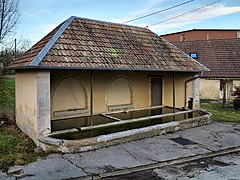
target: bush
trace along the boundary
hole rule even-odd
[[[232,94],[232,96],[237,96],[235,97],[240,98],[240,86],[234,86],[234,90],[235,89]]]
[[[234,90],[235,89],[231,95],[236,97],[235,98],[233,101],[234,108],[237,110],[238,109],[240,109],[240,86],[234,86]]]
[[[233,105],[236,110],[239,109],[240,109],[240,98],[237,98],[233,100]]]

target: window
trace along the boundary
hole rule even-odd
[[[197,53],[189,53],[189,56],[194,59],[198,59],[198,57]]]

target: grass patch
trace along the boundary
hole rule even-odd
[[[34,150],[36,146],[34,142],[17,127],[15,123],[13,114],[15,107],[15,76],[5,76],[2,82],[4,83],[0,87],[1,95],[4,95],[4,98],[1,99],[0,114],[0,120],[6,121],[4,125],[0,125],[0,170],[7,171],[8,168],[15,165],[22,165],[30,163],[36,161],[38,156],[46,156],[51,152],[44,152],[36,153]],[[7,115],[5,120],[3,115]]]
[[[0,97],[1,99],[1,103],[0,112],[7,112],[14,111],[15,107],[15,77],[13,76],[5,76],[3,80],[3,84],[0,89],[1,91],[1,93],[0,93],[2,97]]]
[[[35,147],[36,147],[33,141],[28,137],[15,125],[3,125],[5,126],[0,126],[0,170],[7,171],[8,168],[14,165],[22,165],[36,161],[37,157],[40,156],[45,156],[49,154],[49,153],[44,152],[38,153],[34,152]]]
[[[240,123],[240,111],[233,109],[235,108],[229,107],[222,107],[222,104],[215,104],[205,103],[201,103],[200,105],[201,109],[202,109],[211,113],[212,114],[212,118],[213,120],[217,120],[229,122]]]
[[[34,151],[35,146],[34,142],[19,130],[16,125],[5,125],[0,127],[0,169],[4,170],[6,171],[8,167],[15,165],[21,165],[32,162],[36,160],[36,155]]]

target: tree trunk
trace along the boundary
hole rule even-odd
[[[224,82],[223,87],[223,97],[222,106],[225,107],[226,105],[226,88],[227,80],[224,80],[223,84]]]

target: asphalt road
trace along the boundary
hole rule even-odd
[[[104,148],[94,151],[72,154],[52,154],[44,159],[39,158],[36,162],[23,166],[12,167],[6,172],[0,172],[0,179],[21,179],[25,180],[40,179],[48,180],[59,179],[83,178],[88,179],[104,177],[108,179],[126,178],[129,179],[193,179],[239,179],[240,157],[236,150],[240,148],[240,124],[220,123],[215,122],[211,124],[181,131],[170,134],[161,135],[136,141],[126,143]],[[208,154],[227,151],[235,148],[235,154],[221,154],[216,157],[197,160],[185,163],[184,159],[189,158],[193,158],[198,156],[203,157]],[[153,164],[165,164],[162,168],[157,167],[149,169]],[[165,162],[174,162],[178,162],[178,165],[174,164],[170,165]],[[122,176],[114,176],[120,172]],[[135,173],[129,174],[135,168]],[[123,175],[125,170],[128,175]]]
[[[162,167],[130,174],[118,176],[114,176],[109,178],[104,179],[121,180],[130,179],[145,180],[145,179],[154,180],[192,180],[236,180],[240,179],[240,152],[231,154],[209,158],[200,159],[195,161]]]

